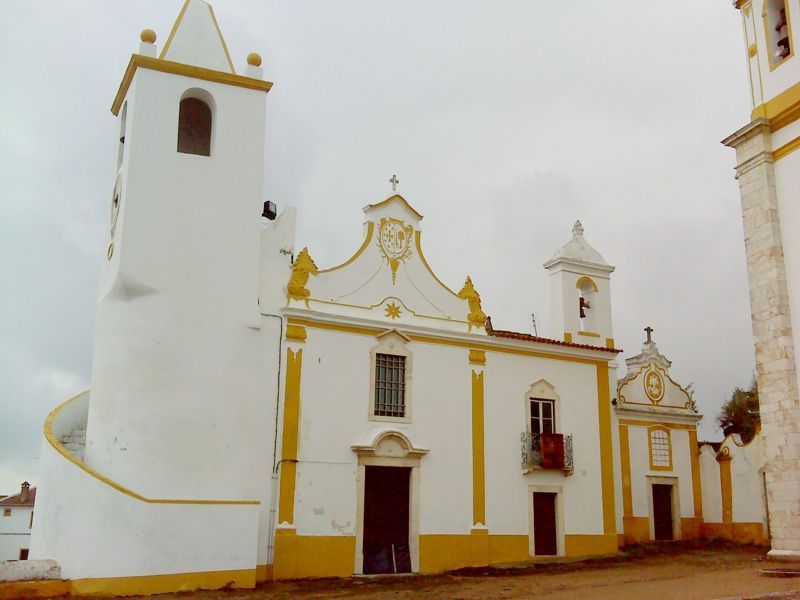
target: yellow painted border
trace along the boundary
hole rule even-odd
[[[318,274],[326,273],[341,269],[352,263],[365,251],[372,239],[374,233],[375,223],[371,221],[367,223],[367,231],[363,243],[353,256],[345,262],[331,268],[322,270],[318,270]]]
[[[621,419],[618,423],[629,426],[652,427],[661,427],[669,429],[682,429],[691,431],[696,430],[696,425],[680,423],[670,423],[659,421],[641,420]]]
[[[79,579],[71,581],[71,595],[80,596],[133,596],[175,592],[188,592],[200,589],[219,589],[229,586],[236,588],[254,588],[256,581],[256,569],[250,569],[139,576],[106,578]]]
[[[76,395],[57,406],[47,417],[44,424],[44,435],[49,444],[64,457],[92,477],[124,494],[142,502],[155,504],[224,505],[259,505],[261,501],[249,500],[202,500],[180,499],[160,499],[148,498],[129,489],[94,470],[76,457],[58,440],[52,430],[53,421],[64,407],[88,392],[88,390]]]
[[[415,242],[418,254],[421,261],[433,278],[443,287],[454,296],[460,298],[457,293],[456,293],[439,279],[433,271],[424,255],[421,245],[421,233],[418,229],[415,233]]]
[[[781,158],[790,154],[799,148],[800,148],[800,135],[787,143],[774,150],[773,153],[775,160],[779,160]]]
[[[752,121],[758,118],[764,118],[769,120],[770,131],[774,132],[786,126],[800,118],[800,83],[797,83],[764,103],[755,107],[751,114]]]
[[[703,515],[702,498],[702,486],[699,459],[699,446],[697,442],[697,433],[695,429],[688,432],[689,439],[692,474],[693,504],[694,504],[694,517],[702,519]]]
[[[281,462],[279,497],[279,523],[294,523],[294,509],[296,478],[296,466],[298,447],[300,411],[300,394],[302,359],[302,348],[294,352],[287,347],[287,353],[283,425]]]
[[[226,57],[228,62],[231,69],[231,72],[235,74],[236,72],[234,65],[231,59],[227,45],[223,36],[214,12],[213,7],[209,4],[207,4],[209,10],[211,15],[212,20],[215,26],[223,48]]]
[[[471,378],[472,386],[472,465],[473,487],[473,525],[486,525],[485,476],[484,421],[484,373],[473,370]]]
[[[611,406],[608,365],[604,363],[597,363],[596,367],[597,377],[598,416],[600,449],[601,487],[602,494],[604,535],[616,534],[616,515],[613,466],[613,447],[611,425]]]
[[[398,194],[394,194],[394,195],[378,203],[374,204],[370,204],[367,208],[372,209],[381,207],[393,201],[398,200],[402,202],[408,210],[409,209],[418,219],[422,220],[423,216],[417,211],[406,201],[404,197]]]
[[[578,335],[581,336],[596,338],[600,338],[601,337],[599,333],[592,332],[586,331],[578,331]]]
[[[587,276],[583,276],[576,280],[576,288],[580,288],[583,283],[589,283],[592,287],[595,292],[599,292],[599,289],[597,285],[594,280]]]
[[[180,24],[184,17],[189,4],[190,0],[186,0],[172,28],[165,44],[159,56],[159,59],[164,59],[174,39]],[[222,34],[212,6],[207,4],[210,14],[220,40],[228,63],[231,69],[231,72],[235,74],[235,69],[224,38]]]
[[[185,1],[174,23],[169,35],[163,48],[159,56],[160,59],[163,59],[173,40],[178,28],[184,17],[186,11],[191,0],[185,0]]]
[[[271,89],[273,83],[262,80],[204,68],[146,56],[133,53],[129,63],[111,107],[111,112],[116,116],[118,114],[128,89],[132,81],[137,68],[142,68],[204,80],[260,91],[267,92]]]
[[[648,426],[647,432],[649,459],[649,466],[651,470],[658,471],[672,471],[673,467],[672,452],[671,433],[668,427],[659,425]],[[665,466],[654,464],[652,441],[652,433],[656,431],[661,431],[666,432],[668,449],[668,458],[669,464]]]
[[[305,342],[307,338],[307,332],[305,327],[298,325],[289,324],[291,325],[287,325],[286,332],[285,336],[286,340],[290,340],[300,342]]]
[[[787,4],[786,0],[783,0],[784,10],[787,22],[787,32],[790,43],[790,54],[776,62],[771,50],[771,38],[773,29],[768,22],[767,17],[767,1],[764,0],[762,4],[762,20],[766,38],[765,40],[770,73],[785,63],[794,56],[794,39],[792,35],[790,8]]]
[[[486,358],[485,351],[471,348],[469,350],[469,363],[476,365],[486,365]]]
[[[586,364],[601,365],[606,368],[609,361],[613,360],[613,356],[606,359],[581,357],[555,354],[506,346],[496,346],[478,342],[472,342],[440,338],[417,334],[407,333],[407,337],[413,341],[464,348],[511,354]],[[378,328],[321,322],[306,318],[289,317],[288,323],[319,329],[366,335],[373,337],[386,330],[383,328]]]

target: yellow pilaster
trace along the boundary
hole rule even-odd
[[[703,515],[701,480],[699,458],[699,447],[697,441],[697,433],[694,429],[689,431],[689,439],[692,474],[692,479],[694,506],[694,516],[698,519],[702,519]]]
[[[484,412],[484,373],[472,370],[472,461],[473,467],[472,471],[473,477],[473,525],[486,525],[485,496]]]
[[[301,367],[302,363],[302,348],[294,352],[289,348],[287,352],[284,411],[283,418],[282,450],[281,457],[279,510],[278,519],[279,523],[294,523],[294,511],[296,468],[299,428]]]
[[[601,485],[603,508],[603,516],[604,534],[616,536],[616,525],[613,462],[613,450],[611,424],[611,404],[609,384],[609,368],[607,363],[599,361],[596,365],[600,451]]]
[[[727,455],[717,457],[720,467],[720,477],[723,523],[733,523],[732,510],[732,500],[731,457]]]

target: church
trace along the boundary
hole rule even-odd
[[[759,483],[733,494],[729,468],[714,468],[722,450],[706,447],[704,469],[695,426],[700,419],[690,392],[669,377],[670,361],[658,351],[649,329],[641,354],[627,360],[627,375],[619,377],[611,314],[611,265],[588,241],[582,223],[564,224],[564,243],[542,265],[549,275],[552,320],[564,334],[554,339],[494,328],[481,301],[479,281],[442,282],[425,260],[422,207],[398,194],[365,200],[362,231],[353,231],[353,256],[340,265],[316,264],[313,247],[295,248],[296,210],[263,203],[264,115],[271,84],[263,79],[260,55],[250,54],[242,73],[236,71],[211,7],[201,0],[187,0],[159,54],[152,30],[142,31],[139,52],[132,56],[111,107],[118,123],[117,162],[98,299],[91,388],[55,408],[45,421],[41,476],[29,557],[56,560],[73,593],[126,595],[230,586],[247,588],[265,580],[389,573],[432,573],[452,569],[544,559],[611,555],[626,543],[717,535],[762,542],[766,536]],[[747,494],[756,511],[734,512],[738,498]]]

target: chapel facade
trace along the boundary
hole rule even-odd
[[[31,558],[57,560],[74,593],[134,594],[226,586],[251,587],[261,580],[397,572],[428,573],[463,567],[615,553],[623,543],[703,536],[704,488],[723,487],[720,469],[702,482],[695,407],[689,392],[669,377],[669,363],[649,337],[641,354],[628,360],[628,374],[618,382],[611,308],[611,265],[589,243],[577,221],[568,240],[547,262],[555,339],[506,330],[486,316],[476,280],[450,288],[435,275],[424,255],[422,215],[396,192],[365,207],[361,235],[353,234],[354,255],[340,265],[317,265],[312,248],[295,248],[296,210],[263,203],[264,112],[271,83],[264,81],[259,55],[251,54],[242,74],[236,72],[210,6],[201,0],[187,0],[160,54],[152,31],[144,30],[139,53],[132,56],[112,106],[119,128],[118,158],[99,293],[91,389],[61,404],[47,418]]]

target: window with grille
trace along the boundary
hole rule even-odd
[[[396,417],[405,417],[406,358],[401,356],[377,353],[375,363],[375,389],[374,412],[375,416]]]
[[[530,412],[531,418],[530,433],[534,434],[551,433],[556,433],[555,420],[555,401],[550,399],[530,398]]]
[[[651,467],[656,468],[667,469],[671,469],[671,454],[669,432],[663,429],[652,429],[650,432],[650,451]]]

